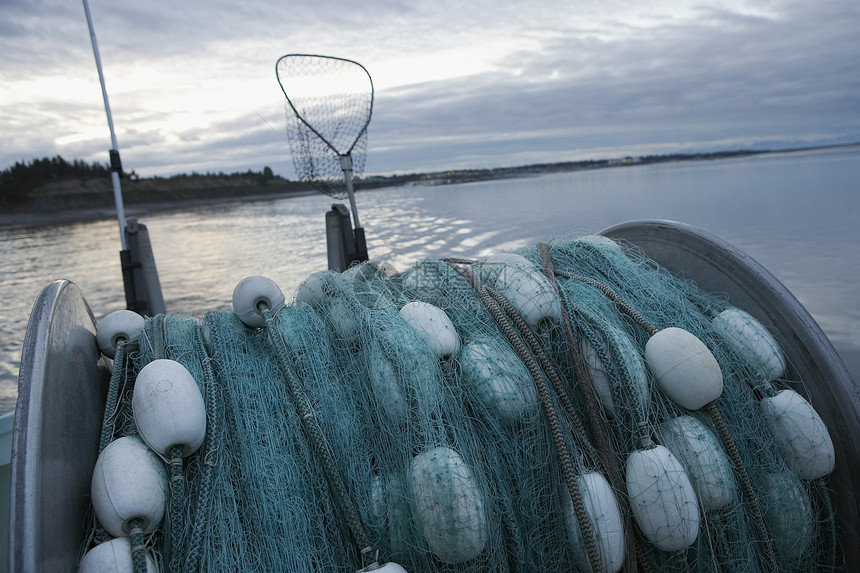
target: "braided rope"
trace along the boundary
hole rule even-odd
[[[703,406],[702,410],[710,417],[722,440],[728,454],[734,465],[739,477],[743,491],[748,500],[752,519],[763,545],[767,564],[771,571],[778,572],[779,568],[773,546],[771,537],[765,524],[763,515],[750,479],[735,443],[724,422],[724,421],[714,401]]]
[[[180,446],[176,445],[170,448],[169,470],[170,474],[170,509],[169,516],[170,522],[169,527],[170,531],[171,557],[168,570],[176,572],[181,569],[181,551],[179,546],[183,530],[182,511],[184,499],[184,481],[182,451]]]
[[[636,417],[634,421],[637,434],[635,438],[645,447],[649,447],[652,442],[648,431],[647,420],[644,414],[645,407],[640,401],[639,396],[635,390],[627,368],[622,368],[606,370],[611,377],[619,376],[623,387],[626,391],[624,397],[632,403],[632,409]],[[574,312],[580,315],[592,327],[604,334],[603,338],[615,363],[625,365],[623,355],[612,337],[608,333],[608,329],[605,324],[588,312],[570,301],[567,293],[562,291],[564,300]],[[612,364],[612,360],[606,353],[602,344],[595,340],[589,339],[603,364]]]
[[[480,280],[470,270],[453,267],[467,278],[480,296],[484,304],[516,351],[533,378],[553,440],[571,498],[591,566],[593,571],[603,571],[602,562],[593,528],[584,508],[584,503],[578,487],[570,454],[564,440],[562,428],[551,399],[544,375],[525,343],[523,334],[532,332],[526,326],[525,333],[516,329],[512,320],[507,316],[503,306],[504,298],[501,303]],[[514,309],[513,316],[519,316]]]
[[[130,530],[129,535],[130,539],[132,563],[134,573],[147,573],[146,553],[143,530],[143,524],[141,518],[136,518],[129,521]]]
[[[619,295],[607,285],[591,278],[562,271],[555,271],[558,276],[583,282],[600,290],[623,312],[629,316],[642,327],[652,337],[659,330],[655,327],[636,310],[631,306]]]
[[[483,286],[487,294],[496,302],[509,318],[521,336],[528,344],[531,351],[551,383],[555,392],[563,407],[570,417],[577,435],[592,459],[599,460],[600,456],[588,439],[588,434],[581,418],[562,382],[557,370],[546,354],[540,342],[513,306],[503,297],[490,288]]]
[[[261,302],[260,309],[265,321],[269,342],[275,352],[301,419],[302,424],[315,451],[335,502],[345,516],[349,529],[361,553],[363,566],[369,565],[365,559],[375,559],[375,551],[363,526],[357,510],[348,493],[346,486],[336,468],[333,458],[314,412],[291,370],[284,341],[279,335],[272,312],[265,304]]]
[[[114,431],[112,421],[119,411],[118,395],[121,381],[125,368],[125,353],[124,344],[120,343],[117,348],[114,359],[114,366],[108,389],[106,404],[103,418],[101,436],[98,451],[99,456],[110,442]]]
[[[771,571],[779,570],[771,538],[764,521],[760,505],[736,445],[724,422],[714,401],[701,408],[708,414],[717,430],[729,456],[733,463],[740,479],[742,488],[749,504],[752,519],[764,547],[764,551],[767,564]],[[659,331],[620,296],[605,284],[591,278],[569,273],[558,272],[559,276],[580,281],[590,285],[600,290],[623,312],[629,316],[642,327],[651,337]],[[619,356],[618,351],[611,337],[607,337],[610,348],[614,355]],[[625,380],[628,375],[624,372]],[[598,349],[599,355],[602,349]]]
[[[117,347],[113,362],[113,371],[109,383],[107,396],[98,451],[99,457],[112,440],[114,432],[114,418],[120,411],[119,390],[125,369],[125,352],[124,343],[120,343]],[[110,536],[100,523],[97,516],[93,512],[94,528],[93,538],[98,543],[109,540]]]
[[[579,352],[577,339],[570,318],[567,297],[562,297],[549,247],[546,243],[538,243],[537,247],[545,276],[553,286],[562,306],[562,320],[568,344],[570,358],[575,367],[576,375],[589,418],[589,422],[599,451],[602,456],[601,463],[614,489],[626,493],[626,485],[621,472],[620,463],[611,449],[607,432],[602,420],[598,403],[589,373]],[[635,535],[625,535],[626,545],[624,570],[631,573],[637,571],[635,554],[641,551]],[[621,504],[622,519],[626,531],[632,531],[632,518],[627,504]]]
[[[199,567],[202,551],[204,527],[206,523],[211,499],[213,473],[218,461],[218,442],[220,438],[220,428],[217,410],[218,406],[216,380],[211,358],[208,354],[202,340],[201,327],[198,326],[195,336],[196,349],[202,363],[206,377],[205,386],[207,429],[206,438],[203,447],[203,461],[196,507],[194,512],[195,518],[189,540],[185,567],[186,571],[196,571]],[[212,327],[211,334],[220,345],[220,333]]]

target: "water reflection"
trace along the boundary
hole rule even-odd
[[[439,187],[409,187],[362,192],[358,200],[372,258],[387,260],[401,271],[425,257],[476,257],[552,238],[590,233],[626,220],[650,218],[675,219],[705,228],[748,252],[785,283],[814,316],[856,373],[860,370],[860,290],[860,270],[854,263],[860,238],[856,222],[860,217],[856,183],[860,178],[860,150],[855,148],[841,151],[800,153],[718,161],[642,166]],[[174,312],[198,316],[207,310],[229,307],[233,286],[246,276],[260,273],[274,279],[289,296],[308,275],[327,266],[323,216],[333,202],[325,196],[315,195],[288,199],[218,205],[140,217],[150,232],[167,308]],[[0,230],[0,412],[13,409],[21,345],[31,306],[42,286],[52,278],[70,278],[82,288],[97,318],[124,306],[118,235],[114,220],[37,229]]]

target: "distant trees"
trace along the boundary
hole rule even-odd
[[[58,155],[52,158],[32,159],[29,163],[17,162],[12,166],[0,172],[0,179],[3,183],[12,182],[41,183],[56,179],[72,177],[88,177],[107,176],[110,172],[108,164],[96,162],[90,163],[77,159],[70,162]]]
[[[89,163],[79,159],[70,162],[58,155],[51,158],[33,159],[28,162],[17,162],[10,167],[0,171],[0,206],[11,206],[21,204],[27,200],[32,189],[54,180],[76,177],[91,177],[108,176],[110,172],[107,164],[97,162]]]

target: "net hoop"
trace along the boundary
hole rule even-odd
[[[365,67],[359,63],[353,60],[339,57],[299,53],[285,55],[279,58],[276,63],[276,75],[280,87],[290,107],[293,111],[300,122],[304,125],[332,150],[339,156],[349,156],[356,145],[366,131],[371,120],[374,97],[374,91],[372,79],[369,73]],[[370,85],[370,98],[369,109],[366,120],[348,149],[344,152],[339,151],[333,144],[305,119],[288,94],[281,77],[280,70],[281,62],[289,58],[316,58],[346,62],[358,66],[367,76],[368,81]]]

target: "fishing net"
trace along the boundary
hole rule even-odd
[[[202,319],[161,315],[147,320],[143,334],[117,355],[103,443],[137,432],[129,403],[138,371],[157,358],[173,359],[189,369],[205,400],[208,424],[205,444],[176,470],[164,523],[146,539],[147,551],[168,571],[357,571],[372,561],[400,563],[407,571],[829,571],[836,556],[833,510],[826,477],[798,476],[763,412],[763,402],[800,383],[767,366],[770,338],[753,329],[739,344],[718,319],[731,305],[668,273],[639,252],[595,236],[537,245],[484,261],[424,260],[401,274],[369,262],[341,274],[327,271],[311,275],[297,290],[294,301],[270,316],[264,328],[249,328],[232,311],[210,311]],[[668,397],[644,363],[644,349],[655,332],[680,327],[697,336],[712,352],[723,375],[723,393],[712,403],[690,411]],[[104,540],[95,523],[88,544]],[[670,450],[675,466],[659,457]],[[643,460],[648,471],[630,469]]]
[[[286,99],[286,125],[289,145],[298,179],[311,183],[322,192],[335,198],[346,198],[350,193],[348,176],[344,173],[349,168],[357,177],[363,172],[366,158],[367,130],[371,117],[373,102],[373,87],[371,77],[364,67],[351,60],[319,55],[291,54],[279,58],[276,65],[276,75]]]

